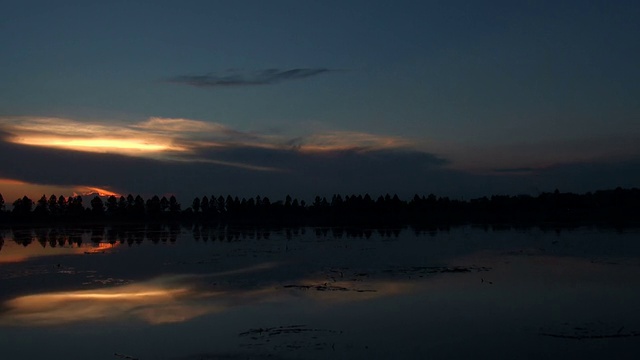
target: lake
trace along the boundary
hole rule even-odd
[[[49,228],[19,228],[0,230],[0,354],[3,359],[177,359],[457,359],[480,358],[503,359],[526,358],[636,359],[640,354],[640,232],[637,228],[620,230],[585,227],[561,230],[461,227],[417,232],[412,229],[320,229],[194,228],[142,225],[137,227]]]

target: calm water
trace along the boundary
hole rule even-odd
[[[222,229],[141,228],[117,229],[28,229],[0,230],[0,338],[0,356],[4,359],[257,359],[443,359],[489,358],[496,359],[532,358],[635,359],[640,355],[640,231],[616,231],[586,228],[559,232],[507,230],[495,231],[465,227],[419,235],[408,229],[398,232],[317,230],[312,228],[279,231]]]

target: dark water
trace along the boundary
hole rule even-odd
[[[450,359],[482,358],[501,359],[528,358],[636,359],[640,354],[640,231],[616,231],[585,228],[557,233],[538,230],[489,231],[466,227],[420,235],[410,230],[383,231],[296,229],[273,231],[249,229],[216,229],[144,228],[118,229],[30,229],[4,230],[0,250],[0,354],[3,359],[233,359]]]

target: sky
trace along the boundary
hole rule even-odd
[[[7,202],[24,195],[118,194],[173,195],[186,199],[202,195],[267,196],[282,200],[287,194],[305,199],[336,194],[397,194],[405,198],[417,193],[465,198],[496,194],[533,194],[556,190],[578,192],[640,185],[640,5],[635,1],[320,1],[58,1],[0,0],[0,190]]]

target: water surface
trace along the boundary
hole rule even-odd
[[[640,351],[640,235],[637,230],[618,231],[589,228],[549,232],[538,229],[496,231],[470,227],[424,233],[402,230],[318,229],[221,229],[144,226],[131,228],[47,229],[23,228],[3,231],[0,252],[0,350],[3,358],[18,359],[50,358],[61,359],[243,359],[500,358],[636,358]]]

